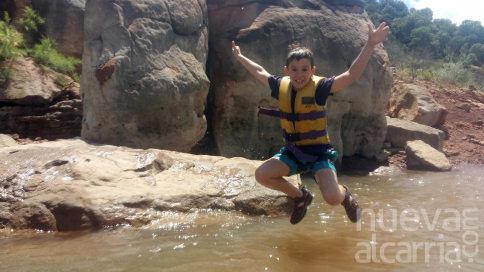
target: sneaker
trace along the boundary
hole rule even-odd
[[[346,190],[346,195],[344,200],[341,204],[345,209],[348,216],[351,222],[355,223],[360,220],[362,212],[362,210],[358,203],[352,195],[350,190],[349,189],[346,185],[342,185]]]
[[[301,189],[303,195],[302,197],[298,197],[294,199],[294,210],[293,212],[290,220],[291,224],[296,224],[300,222],[304,217],[307,211],[307,205],[308,207],[311,203],[313,199],[313,195],[304,189]]]

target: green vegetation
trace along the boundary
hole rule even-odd
[[[16,31],[16,29],[11,25],[9,25],[10,19],[7,12],[5,12],[3,21],[0,21],[0,62],[9,59],[17,59],[17,58],[25,55],[27,53],[22,49],[24,41],[22,34]]]
[[[25,14],[24,12],[25,17],[24,19],[20,19],[19,22],[20,26],[25,30],[25,32],[33,38],[34,35],[37,34],[38,28],[41,25],[45,23],[45,22],[44,18],[40,17],[31,7],[26,7],[25,10]]]
[[[412,78],[416,77],[426,80],[436,80],[443,83],[455,84],[461,86],[472,84],[482,91],[484,87],[484,80],[482,74],[476,73],[469,69],[469,65],[484,66],[484,26],[478,21],[465,20],[458,26],[447,19],[433,19],[433,11],[427,8],[419,10],[409,9],[401,0],[366,0],[365,8],[370,18],[376,26],[385,21],[391,28],[392,34],[385,44],[392,66],[405,70],[405,74]]]
[[[65,87],[69,84],[68,79],[63,75],[58,75],[56,78],[56,82],[54,82],[64,88]]]
[[[34,61],[42,65],[42,69],[46,71],[51,69],[58,72],[71,76],[75,81],[80,82],[80,76],[75,73],[75,67],[83,62],[81,60],[71,57],[67,57],[60,53],[56,50],[57,44],[53,40],[46,38],[42,38],[37,44],[33,44],[30,48],[25,41],[26,37],[35,43],[34,36],[36,37],[39,26],[45,22],[32,8],[28,7],[25,10],[25,18],[19,20],[19,24],[25,32],[23,34],[15,29],[6,11],[3,20],[0,20],[0,83],[13,77],[13,73],[9,68],[11,61],[23,56],[28,56],[32,57]],[[57,82],[60,86],[65,86],[59,76]],[[62,79],[67,80],[63,75]]]
[[[60,53],[56,49],[56,42],[47,38],[42,39],[40,44],[36,44],[32,50],[28,50],[30,56],[32,56],[35,62],[40,63],[49,67],[58,72],[70,75],[74,73],[75,69],[75,65],[83,63],[78,59],[71,57],[66,57]]]

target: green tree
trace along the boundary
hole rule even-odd
[[[475,35],[476,36],[470,38],[473,39],[474,43],[484,43],[484,27],[482,26],[480,21],[464,20],[459,26],[457,31],[457,35],[464,37],[469,37],[473,35]]]
[[[407,16],[403,18],[396,18],[393,22],[392,26],[393,26],[392,31],[399,41],[403,42],[408,46],[412,40],[410,36],[412,31],[417,28],[422,27],[427,27],[431,26],[432,22],[432,15],[427,11],[422,12],[419,10],[411,13]]]
[[[431,32],[430,27],[418,27],[420,28],[413,29],[410,36],[411,41],[410,44],[410,48],[412,49],[416,49],[429,46],[432,42],[433,41]]]
[[[473,45],[472,45],[470,49],[469,50],[470,54],[474,54],[476,57],[479,63],[479,65],[482,65],[484,62],[484,44],[481,44],[477,43]]]
[[[440,32],[447,33],[449,37],[453,37],[455,34],[458,28],[456,24],[452,23],[453,22],[449,19],[434,19],[433,22],[432,27],[434,32]]]

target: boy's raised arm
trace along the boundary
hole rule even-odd
[[[348,71],[336,77],[333,82],[331,90],[331,94],[345,88],[351,84],[359,78],[364,70],[370,58],[375,46],[387,40],[386,36],[390,34],[389,28],[384,21],[376,30],[373,30],[372,24],[368,23],[369,33],[368,39],[365,45],[359,55],[356,59],[352,64]]]
[[[232,41],[232,53],[241,64],[252,74],[263,83],[267,86],[269,87],[268,78],[270,75],[264,68],[242,55],[239,46],[236,46],[234,41]]]

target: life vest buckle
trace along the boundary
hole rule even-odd
[[[295,142],[299,141],[299,133],[287,133],[285,129],[282,129],[282,138],[287,139],[285,140],[291,142]]]
[[[287,116],[287,120],[290,121],[298,121],[298,114],[294,113],[288,113]]]

